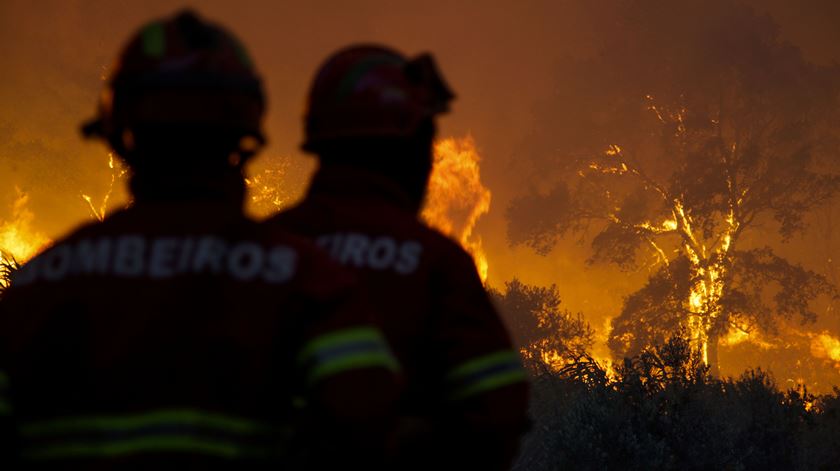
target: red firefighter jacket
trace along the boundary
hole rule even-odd
[[[0,447],[5,449],[5,459],[20,459],[18,466],[77,469],[148,469],[163,465],[168,469],[247,469],[287,462],[296,429],[289,429],[305,402],[307,417],[321,421],[323,444],[305,444],[312,449],[363,440],[373,449],[385,439],[372,436],[371,420],[385,413],[389,398],[396,396],[393,372],[398,367],[380,332],[369,322],[370,308],[358,299],[353,277],[305,240],[274,231],[269,234],[241,216],[239,211],[215,203],[142,204],[75,231],[18,270],[0,302],[0,415],[6,435]]]
[[[388,179],[357,170],[326,168],[318,171],[304,202],[272,219],[268,223],[311,237],[337,261],[358,271],[367,283],[383,329],[403,368],[407,384],[401,402],[402,427],[395,435],[399,468],[404,469],[435,469],[466,466],[470,469],[507,469],[516,452],[519,438],[526,425],[527,389],[523,367],[506,331],[479,278],[472,258],[456,243],[421,223],[403,192]]]

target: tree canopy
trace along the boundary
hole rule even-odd
[[[840,188],[837,170],[840,74],[837,68],[811,65],[797,49],[782,40],[774,22],[733,1],[716,0],[700,2],[625,1],[614,12],[602,12],[595,24],[598,41],[595,54],[564,63],[556,94],[540,106],[547,111],[534,128],[534,142],[552,141],[552,151],[534,154],[534,168],[557,169],[535,175],[537,190],[519,196],[507,209],[510,244],[522,244],[547,255],[561,238],[575,232],[590,240],[590,263],[610,263],[628,271],[647,265],[653,273],[644,288],[629,296],[614,323],[609,345],[617,355],[635,354],[681,327],[687,328],[706,362],[716,365],[718,340],[732,330],[774,332],[775,320],[794,318],[807,323],[816,317],[808,302],[833,290],[824,277],[779,257],[770,246],[745,242],[745,234],[759,227],[773,230],[783,241],[804,230],[806,215],[835,196]]]

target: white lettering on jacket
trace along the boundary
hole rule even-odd
[[[416,241],[396,241],[393,237],[383,236],[373,236],[357,233],[336,233],[316,237],[316,244],[329,253],[331,257],[343,265],[380,271],[390,270],[402,275],[408,275],[414,273],[419,265],[423,249],[422,245]]]
[[[241,241],[227,242],[215,236],[149,238],[139,235],[124,235],[116,237],[101,237],[56,245],[26,264],[14,273],[12,282],[17,286],[40,280],[49,281],[59,281],[71,276],[88,275],[100,275],[124,278],[144,278],[162,280],[185,275],[208,274],[227,276],[240,281],[256,280],[274,284],[286,283],[294,277],[297,271],[298,255],[296,250],[285,245],[265,246],[252,241]]]

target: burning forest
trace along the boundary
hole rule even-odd
[[[287,32],[252,33],[256,57],[264,60],[274,107],[267,125],[271,146],[247,170],[247,213],[260,220],[296,203],[305,191],[314,163],[299,152],[297,103],[322,51],[353,36],[437,50],[459,96],[439,132],[422,221],[458,242],[472,257],[533,378],[535,431],[525,439],[517,469],[831,469],[840,467],[835,442],[840,430],[840,278],[837,265],[840,236],[834,228],[840,212],[840,8],[820,1],[799,17],[784,2],[621,0],[602,2],[494,2],[481,10],[432,2],[427,7],[381,8],[384,2],[367,1],[355,29],[328,22],[323,41],[277,59],[270,44],[292,42],[309,32],[289,23]],[[101,219],[130,203],[125,186],[130,176],[117,157],[77,142],[74,119],[86,114],[111,51],[101,46],[123,23],[85,30],[82,17],[112,14],[115,7],[54,4],[56,15],[40,18],[23,2],[0,5],[0,44],[10,74],[1,90],[0,146],[6,183],[0,188],[0,258],[6,287],[9,273],[75,225]],[[263,15],[235,10],[224,2],[207,1],[208,11],[259,31],[270,31]],[[9,49],[10,37],[31,33],[38,41],[59,46]],[[430,38],[416,18],[441,13],[439,38]],[[320,18],[317,7],[296,6],[293,13],[313,21]],[[474,17],[475,37],[463,31],[463,20]],[[95,51],[84,58],[61,41]],[[51,62],[32,67],[32,56],[42,53]],[[152,9],[166,11],[172,2],[158,0]]]

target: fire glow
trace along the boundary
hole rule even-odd
[[[23,263],[42,250],[50,243],[50,239],[33,227],[34,215],[28,206],[29,200],[28,194],[16,188],[17,196],[12,205],[11,217],[0,225],[0,258],[2,262],[7,263],[12,262]]]
[[[426,202],[422,215],[423,220],[431,226],[460,243],[473,257],[482,280],[486,281],[489,267],[486,255],[480,237],[474,235],[474,230],[479,218],[490,210],[491,192],[481,183],[479,163],[481,159],[471,136],[459,139],[449,138],[438,141],[434,147],[434,163],[429,183]]]
[[[840,339],[832,336],[827,332],[825,332],[813,336],[811,343],[811,352],[814,357],[834,362],[834,366],[840,371]]]

